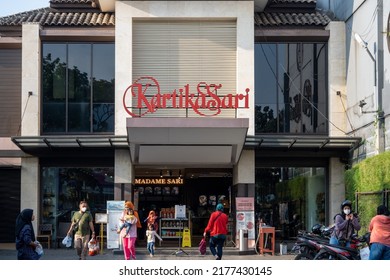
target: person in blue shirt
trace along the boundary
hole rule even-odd
[[[35,250],[38,245],[35,239],[35,235],[34,230],[32,225],[32,221],[34,221],[35,217],[32,209],[25,209],[17,216],[16,221],[15,234],[16,238],[17,260],[39,260],[40,256]]]

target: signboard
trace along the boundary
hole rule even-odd
[[[236,234],[237,238],[239,237],[239,233],[240,229],[243,229],[248,230],[248,240],[254,240],[255,238],[255,226],[254,203],[254,198],[252,197],[236,197]]]
[[[175,214],[174,218],[177,219],[186,219],[186,206],[184,205],[175,205]]]
[[[123,97],[123,104],[124,108],[129,115],[133,117],[141,117],[149,113],[153,113],[160,109],[170,108],[177,109],[191,109],[197,114],[203,116],[215,116],[220,114],[223,109],[228,109],[249,108],[249,88],[245,88],[245,93],[233,93],[222,96],[218,95],[217,91],[222,88],[222,84],[208,84],[204,82],[199,82],[196,87],[191,88],[189,84],[184,85],[183,88],[174,89],[170,92],[161,92],[159,83],[155,78],[148,76],[139,78],[125,90]],[[134,97],[137,101],[136,106],[133,106],[132,101]]]
[[[107,223],[108,217],[107,219],[107,214],[105,213],[96,213],[95,216],[95,223]]]
[[[135,185],[180,185],[184,184],[184,180],[181,178],[135,178]]]
[[[124,210],[124,207],[125,201],[107,201],[107,248],[110,249],[115,249],[119,248],[120,240],[120,236],[117,232],[120,223],[120,219]]]

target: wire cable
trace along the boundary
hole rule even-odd
[[[17,133],[17,134],[15,135],[20,136],[21,128],[24,117],[29,101],[29,100],[32,95],[33,94],[28,93],[28,98],[25,105],[22,115],[20,123],[18,128]]]

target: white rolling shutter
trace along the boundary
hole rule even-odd
[[[201,81],[210,84],[222,84],[222,88],[217,91],[217,95],[236,94],[236,21],[174,20],[138,20],[133,23],[133,81],[141,77],[148,76],[154,77],[158,82],[162,93],[171,93],[189,84],[191,93],[197,94],[197,86]],[[190,109],[167,108],[158,110],[152,114],[147,114],[143,117],[195,117],[200,116]],[[224,109],[218,117],[235,117],[235,109]],[[137,105],[138,99],[133,97],[133,108]],[[153,95],[153,90],[148,90],[146,94]]]

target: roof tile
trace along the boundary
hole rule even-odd
[[[114,13],[104,12],[60,12],[47,8],[42,9],[34,10],[5,17],[0,18],[0,26],[18,26],[24,23],[30,23],[35,22],[39,23],[44,26],[115,26],[115,17]]]
[[[50,3],[53,4],[92,4],[93,0],[50,0]]]
[[[269,13],[267,12],[255,13],[255,25],[265,27],[278,26],[326,26],[331,20],[326,14],[318,12],[310,13]]]

